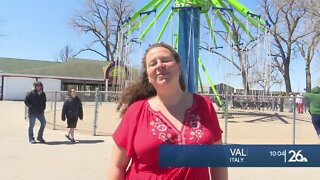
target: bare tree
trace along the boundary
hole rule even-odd
[[[70,45],[68,45],[64,46],[60,51],[59,58],[59,60],[63,62],[67,62],[68,61],[74,57],[73,52],[73,47],[72,49]]]
[[[275,85],[278,85],[282,83],[283,81],[284,80],[280,78],[278,72],[279,72],[275,67],[270,64],[268,65],[267,66],[267,70],[265,71],[255,70],[252,74],[253,78],[253,82],[252,83],[258,84],[263,90],[268,96],[270,93],[271,88]]]
[[[90,51],[98,54],[104,58],[108,61],[115,60],[115,56],[118,50],[119,38],[119,33],[121,30],[121,26],[129,17],[129,16],[133,11],[132,3],[129,2],[129,0],[86,0],[85,8],[85,12],[80,12],[74,15],[71,20],[70,23],[73,28],[83,33],[92,35],[96,38],[85,47],[75,54],[76,57],[79,54],[84,51]],[[99,46],[103,48],[103,50],[100,50],[96,47]]]
[[[310,38],[311,40],[309,41],[305,39],[301,40],[298,42],[298,46],[299,50],[305,61],[306,65],[305,72],[306,70],[306,91],[309,92],[310,92],[311,88],[311,71],[310,66],[313,59],[314,55],[316,51],[316,47],[318,46],[320,38],[320,34],[318,31],[317,33],[313,33]]]
[[[247,95],[249,92],[250,86],[249,88],[250,84],[248,77],[250,69],[258,62],[256,61],[250,61],[249,58],[249,53],[257,44],[258,43],[254,39],[246,40],[246,35],[244,31],[240,28],[230,16],[225,13],[223,15],[230,29],[230,33],[223,32],[217,31],[216,34],[226,43],[227,43],[231,51],[235,52],[237,58],[229,57],[221,52],[217,49],[213,48],[206,48],[207,44],[201,47],[219,56],[224,60],[232,64],[238,71],[242,79],[242,84],[244,89],[244,93]],[[232,34],[232,37],[229,35]]]
[[[308,30],[312,30],[310,35],[304,37],[297,41],[297,45],[300,53],[305,61],[306,65],[305,72],[306,70],[306,91],[310,93],[311,87],[311,72],[310,66],[319,44],[320,38],[320,7],[318,3],[314,3],[305,1],[304,5],[307,10],[308,8],[308,13],[305,19],[305,24],[304,29]]]
[[[290,63],[293,55],[292,53],[298,40],[310,34],[311,32],[301,28],[305,23],[303,20],[307,13],[307,9],[303,5],[304,1],[298,0],[260,0],[260,4],[268,20],[271,25],[271,33],[273,37],[274,41],[274,49],[272,54],[274,57],[274,65],[278,68],[284,79],[287,93],[292,92],[291,86],[290,73]]]

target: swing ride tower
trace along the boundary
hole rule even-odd
[[[128,28],[127,32],[129,35],[139,28],[142,22],[144,22],[151,13],[156,13],[155,17],[152,20],[141,33],[139,37],[134,39],[135,42],[139,42],[141,43],[145,36],[166,9],[170,8],[169,6],[171,3],[171,9],[156,39],[156,43],[160,41],[169,22],[172,18],[174,13],[178,14],[178,29],[172,45],[177,49],[181,57],[182,62],[182,74],[187,87],[187,92],[198,92],[198,82],[202,83],[199,75],[199,68],[202,68],[220,104],[222,104],[220,99],[215,90],[212,81],[199,57],[200,41],[200,22],[201,16],[205,17],[207,28],[210,32],[210,36],[215,48],[219,48],[217,42],[213,25],[210,19],[210,13],[214,13],[223,26],[226,32],[231,38],[232,41],[236,41],[226,21],[223,17],[223,13],[226,13],[232,17],[242,30],[250,37],[254,40],[254,37],[240,20],[234,13],[236,11],[242,16],[246,18],[248,22],[262,31],[265,32],[267,28],[268,23],[236,0],[152,0],[133,14],[133,16],[126,20],[121,28]]]

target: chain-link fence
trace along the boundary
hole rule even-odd
[[[217,112],[221,128],[224,132],[223,139],[225,143],[267,144],[299,144],[316,143],[318,140],[311,121],[311,117],[308,111],[307,104],[302,98],[293,96],[262,96],[220,95],[224,106],[220,106],[213,94],[204,94],[212,99]],[[120,94],[117,92],[93,92],[77,92],[83,104],[84,114],[84,120],[78,122],[77,129],[83,131],[96,135],[111,135],[120,122],[119,114],[116,110],[116,103]],[[67,92],[46,92],[48,101],[47,104],[46,116],[48,123],[54,129],[66,129],[66,122],[61,121],[61,112],[63,103],[67,96]]]
[[[90,133],[94,135],[111,135],[117,126],[119,122],[119,115],[116,110],[116,101],[118,100],[119,94],[118,92],[81,91],[78,91],[77,96],[81,99],[83,107],[83,121],[78,121],[77,130],[78,130]],[[56,91],[54,92],[46,92],[47,100],[46,117],[48,124],[54,129],[66,129],[66,122],[61,120],[61,116],[63,104],[67,96],[67,91]]]
[[[302,97],[290,96],[254,96],[232,95],[220,95],[224,106],[217,105],[220,103],[215,103],[221,126],[224,131],[224,143],[264,144],[301,144],[316,143],[318,140],[311,121],[311,117],[308,111],[308,104]],[[204,95],[210,97],[214,103],[217,101],[214,95]]]

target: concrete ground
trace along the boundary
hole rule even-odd
[[[24,118],[24,107],[23,102],[0,101],[0,122],[1,126],[0,135],[0,142],[1,146],[0,155],[0,179],[7,180],[17,179],[28,180],[39,180],[37,179],[55,180],[59,179],[64,180],[84,180],[93,179],[95,180],[106,179],[107,170],[111,149],[113,142],[110,136],[92,136],[90,131],[76,131],[76,139],[79,141],[75,144],[72,144],[64,137],[65,131],[62,127],[57,130],[52,130],[49,123],[45,133],[46,144],[31,144],[28,142],[27,131],[28,123]],[[249,180],[253,179],[266,180],[272,179],[275,180],[279,179],[284,180],[302,180],[300,179],[314,180],[319,178],[320,168],[229,168],[229,180]],[[107,111],[114,114],[108,115],[116,117],[115,112],[111,109],[107,107]],[[273,133],[273,128],[268,128],[269,135]],[[37,124],[34,132],[36,133],[39,127]],[[86,126],[84,121],[81,126]]]
[[[112,143],[112,139],[107,136],[93,136],[85,133],[80,134],[76,132],[76,138],[78,142],[76,144],[72,144],[64,137],[65,131],[52,130],[47,128],[44,133],[44,137],[47,142],[46,144],[29,144],[27,134],[28,122],[24,119],[24,115],[22,110],[24,107],[22,103],[18,102],[6,102],[0,101],[0,121],[1,125],[0,136],[0,142],[1,146],[0,155],[0,179],[5,180],[10,180],[14,179],[23,180],[43,180],[41,179],[52,180],[63,179],[74,180],[106,179],[107,166]],[[35,137],[39,128],[37,124],[34,130]]]

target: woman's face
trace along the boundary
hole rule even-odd
[[[178,64],[169,50],[163,47],[156,47],[148,51],[146,58],[146,66],[147,74],[149,81],[157,91],[159,88],[166,87],[172,87],[176,86],[180,87],[179,83],[179,79],[181,71],[181,64]]]

